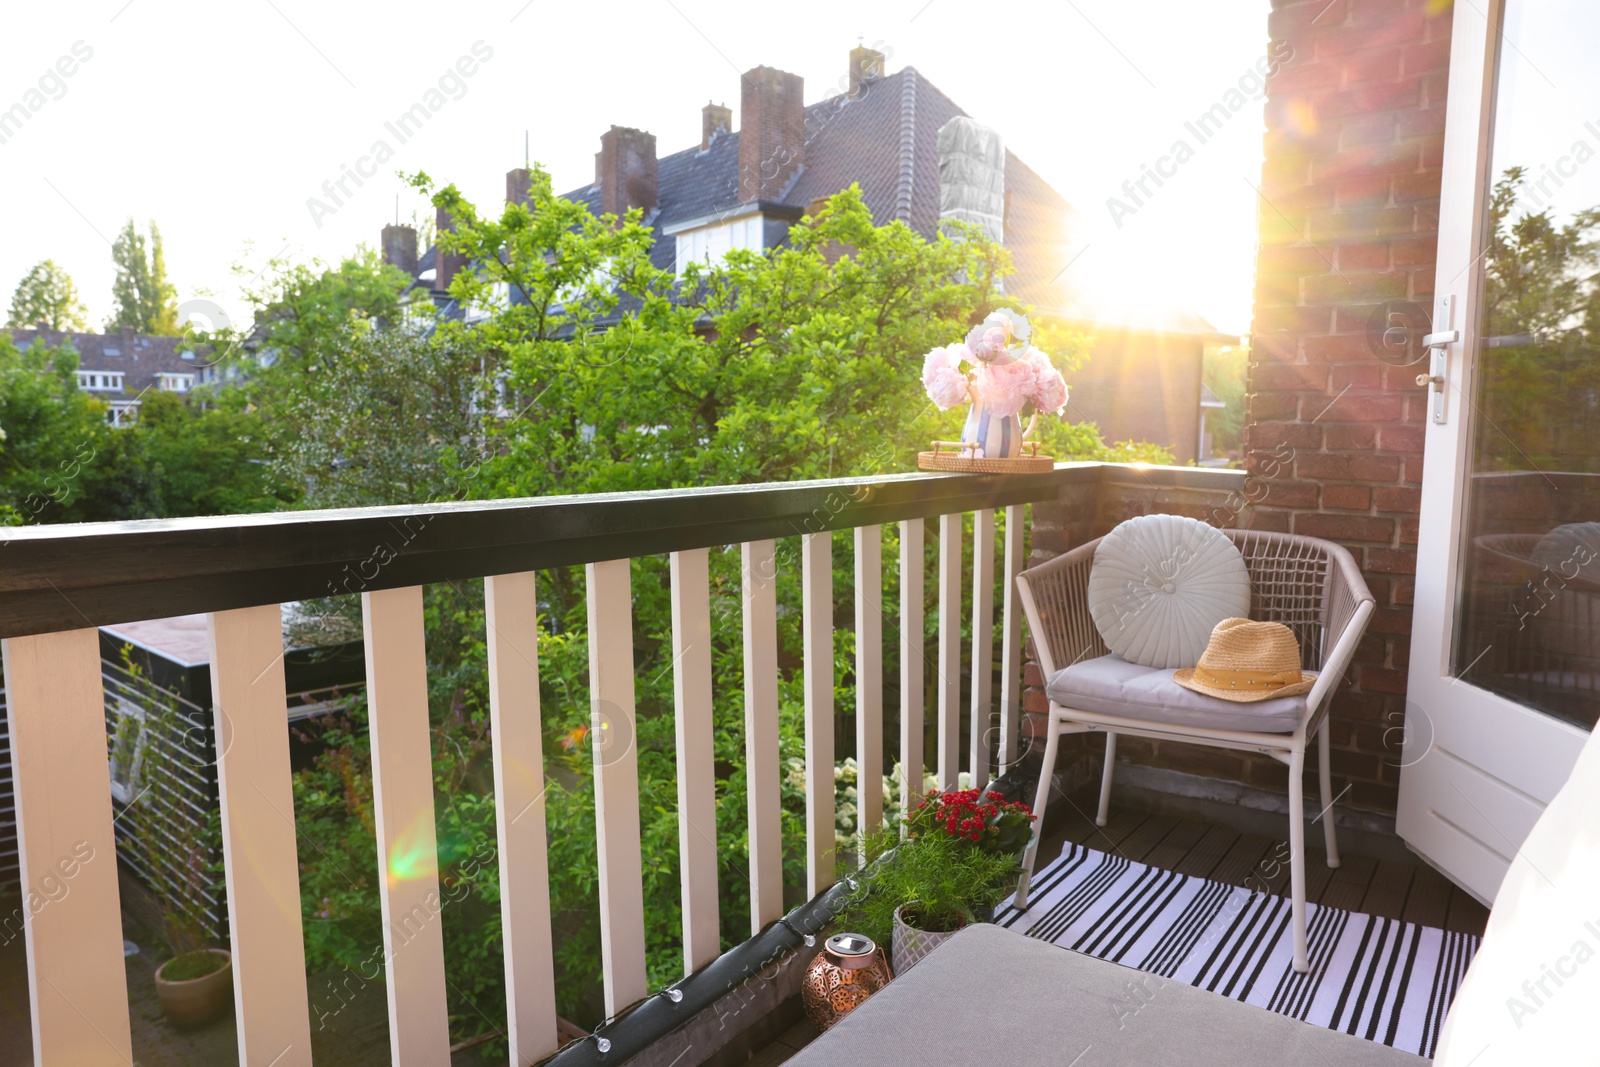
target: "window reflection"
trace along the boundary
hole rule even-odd
[[[1564,212],[1548,201],[1556,191],[1519,165],[1504,169],[1491,194],[1488,247],[1482,262],[1485,295],[1477,364],[1468,488],[1467,539],[1453,670],[1462,679],[1589,729],[1600,715],[1600,357],[1600,291],[1595,284],[1600,208]]]

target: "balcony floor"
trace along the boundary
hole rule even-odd
[[[1039,853],[1041,866],[1056,856],[1067,841],[1120,855],[1137,862],[1236,885],[1260,886],[1263,881],[1278,895],[1288,896],[1288,867],[1280,861],[1277,878],[1265,879],[1264,874],[1282,854],[1279,840],[1240,831],[1217,822],[1152,813],[1113,801],[1107,827],[1099,828],[1092,823],[1098,792],[1092,787],[1051,802]],[[1341,838],[1342,865],[1337,869],[1327,868],[1321,842],[1321,832],[1307,834],[1307,901],[1466,933],[1483,934],[1489,910],[1420,860],[1377,859],[1352,850]],[[750,1067],[773,1067],[786,1061],[817,1035],[804,1020],[752,1056]]]

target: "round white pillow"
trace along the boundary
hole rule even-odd
[[[1222,531],[1192,518],[1154,513],[1125,521],[1104,537],[1097,548],[1088,579],[1087,599],[1091,616],[1107,648],[1127,661],[1154,668],[1195,667],[1216,624],[1226,618],[1248,616],[1251,597],[1249,576],[1238,548]]]

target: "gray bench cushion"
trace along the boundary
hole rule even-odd
[[[1210,992],[1087,956],[986,924],[966,927],[786,1062],[792,1067],[851,1064],[857,1067],[1045,1067],[1123,1065],[1131,1067],[1424,1067],[1429,1061],[1394,1048],[1299,1021]]]
[[[1306,694],[1248,703],[1231,702],[1198,693],[1175,684],[1172,669],[1142,667],[1111,654],[1070,665],[1052,675],[1045,690],[1052,701],[1070,709],[1147,721],[1205,728],[1277,733],[1291,732],[1299,726],[1306,708]]]

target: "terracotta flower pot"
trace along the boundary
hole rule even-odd
[[[899,976],[926,956],[960,929],[943,932],[922,930],[907,922],[902,914],[909,909],[915,919],[918,902],[912,901],[895,909],[891,942],[891,962],[895,976]]]
[[[167,1019],[179,1028],[192,1029],[205,1026],[224,1015],[233,1002],[233,985],[230,953],[226,950],[212,948],[204,951],[223,960],[222,966],[214,972],[192,979],[177,981],[168,980],[164,974],[173,963],[186,957],[177,957],[164,963],[156,973],[155,980],[162,1009]]]

